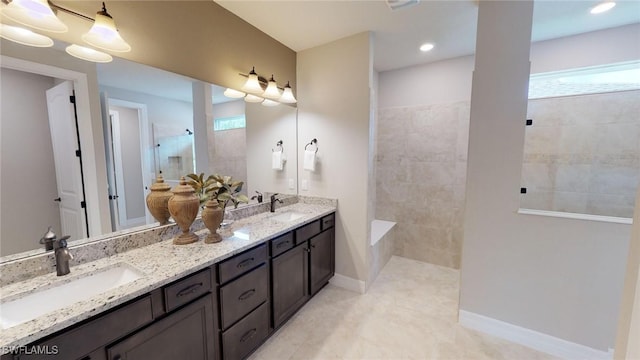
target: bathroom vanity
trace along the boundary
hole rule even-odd
[[[28,341],[18,338],[11,343],[2,335],[2,346],[13,347],[20,353],[4,354],[1,359],[73,359],[92,360],[201,359],[216,360],[245,358],[261,345],[277,328],[281,326],[329,281],[335,270],[335,207],[303,204],[293,204],[276,212],[256,215],[236,222],[223,236],[225,240],[220,244],[199,243],[178,247],[170,244],[168,240],[113,256],[99,261],[126,261],[146,272],[146,276],[107,294],[96,302],[112,306],[107,309],[80,306],[77,316],[86,318],[49,334],[38,335],[38,324],[74,319],[74,314],[63,313],[59,320],[55,315],[22,324],[22,328],[30,328]],[[162,279],[162,260],[163,256],[175,275]],[[290,220],[292,208],[300,219]],[[115,305],[119,297],[129,299]],[[140,289],[149,289],[139,294]],[[290,217],[282,221],[284,215]]]

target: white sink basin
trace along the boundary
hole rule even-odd
[[[80,277],[69,282],[65,282],[30,294],[20,298],[0,304],[0,328],[6,329],[31,320],[51,312],[69,307],[77,302],[88,299],[110,290],[134,281],[144,276],[143,272],[125,263],[120,263],[115,266],[97,270]]]
[[[305,216],[305,214],[293,212],[284,212],[280,214],[273,216],[272,219],[277,221],[284,222],[288,222],[296,220],[304,216]]]

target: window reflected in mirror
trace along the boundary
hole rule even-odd
[[[524,154],[522,173],[521,208],[526,209],[625,218],[633,217],[635,195],[640,181],[640,62],[618,64],[531,75],[530,79]]]

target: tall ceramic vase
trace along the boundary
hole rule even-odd
[[[162,175],[158,175],[155,183],[151,187],[151,191],[146,198],[146,204],[153,217],[162,225],[168,224],[168,221],[171,215],[168,208],[168,203],[173,194],[170,190],[171,188],[169,184],[165,183]]]
[[[214,199],[211,199],[206,202],[204,210],[202,212],[202,219],[205,225],[210,232],[207,236],[204,241],[206,243],[216,243],[222,241],[222,236],[216,232],[222,222],[224,213],[224,210],[219,206],[218,201]]]
[[[198,241],[199,237],[190,231],[190,227],[194,221],[198,213],[199,207],[199,200],[195,193],[194,189],[190,186],[186,184],[185,178],[181,177],[179,185],[175,187],[172,191],[174,195],[171,198],[168,203],[168,208],[171,215],[182,231],[182,234],[178,235],[173,241],[174,244],[181,245],[192,243]]]

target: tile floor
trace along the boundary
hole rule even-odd
[[[313,298],[291,319],[251,356],[249,360],[324,359],[477,359],[487,360],[510,359],[518,360],[535,359],[556,359],[549,355],[462,327],[457,322],[457,308],[459,285],[459,270],[434,265],[394,256],[385,267],[367,293],[362,295],[329,285]]]

